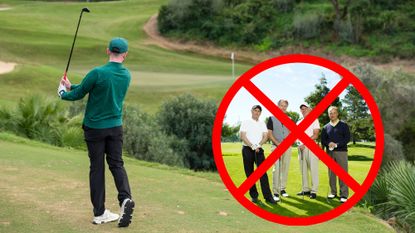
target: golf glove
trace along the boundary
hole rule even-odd
[[[61,98],[63,93],[65,93],[67,91],[65,86],[61,83],[60,84],[57,91],[59,97]]]
[[[252,150],[257,150],[255,149],[261,148],[261,146],[257,144],[253,144],[251,147]]]

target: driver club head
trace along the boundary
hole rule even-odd
[[[91,11],[89,9],[85,7],[85,8],[82,9],[82,12],[86,12],[89,13]]]

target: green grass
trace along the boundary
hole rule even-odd
[[[0,11],[0,46],[0,60],[19,63],[17,70],[9,74],[0,75],[0,90],[3,94],[0,103],[8,105],[28,93],[41,93],[51,96],[56,96],[56,87],[66,65],[67,59],[81,8],[87,6],[92,12],[88,14],[84,14],[78,34],[69,72],[70,79],[75,83],[79,82],[89,70],[106,62],[105,49],[109,40],[113,37],[118,36],[126,37],[129,41],[129,54],[125,64],[132,72],[132,81],[127,98],[127,103],[141,105],[143,109],[150,112],[156,112],[158,106],[166,99],[187,92],[203,98],[211,98],[219,101],[233,82],[231,72],[230,60],[205,56],[184,52],[171,51],[147,44],[147,37],[141,28],[151,15],[157,14],[159,8],[167,0],[145,0],[105,2],[96,3],[21,1],[0,0],[0,4],[5,4],[13,9],[5,11]],[[238,76],[250,67],[244,64],[237,64],[236,69]]]
[[[287,189],[286,189],[290,196],[289,198],[284,198],[282,203],[277,206],[272,206],[267,204],[261,205],[265,210],[285,216],[312,216],[326,212],[340,205],[339,200],[327,200],[326,197],[329,193],[328,180],[328,172],[327,167],[323,162],[319,161],[319,187],[317,199],[312,200],[307,197],[304,198],[296,196],[296,193],[301,191],[302,182],[301,178],[300,163],[297,154],[297,148],[292,148],[292,155],[289,170]],[[361,184],[368,174],[374,154],[374,148],[355,146],[349,149],[349,174],[353,177]],[[223,143],[222,148],[223,158],[227,169],[232,179],[238,188],[246,178],[243,168],[240,143]],[[270,146],[268,143],[264,148],[266,156],[270,154]],[[267,173],[272,189],[272,168]],[[349,188],[349,196],[351,197],[354,192]],[[259,198],[265,203],[261,193]],[[250,199],[249,192],[245,196]],[[259,182],[258,184],[258,190],[260,193]]]
[[[89,162],[85,151],[75,150],[55,147],[4,133],[0,133],[0,147],[3,151],[0,155],[0,206],[0,232],[103,232],[284,232],[303,232],[305,227],[289,227],[269,222],[257,217],[239,205],[227,191],[216,173],[197,173],[182,169],[168,167],[157,164],[139,161],[125,156],[125,163],[132,189],[132,193],[137,203],[133,224],[127,229],[117,229],[115,223],[99,226],[91,224],[92,208],[89,199],[88,170]],[[354,207],[354,209],[331,221],[306,228],[308,232],[377,232],[394,232],[390,228],[363,210]],[[118,210],[115,187],[109,171],[107,171],[106,193],[107,197],[106,206],[114,211]],[[225,212],[227,216],[220,215],[219,212]]]

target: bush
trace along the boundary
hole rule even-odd
[[[312,38],[319,36],[320,32],[321,16],[317,14],[313,13],[303,15],[301,14],[296,14],[293,21],[294,35],[299,38],[309,39]]]
[[[62,133],[62,142],[63,146],[68,147],[69,147],[86,150],[86,144],[84,138],[83,130],[82,130],[81,126],[77,126],[79,127],[69,127],[65,129]]]
[[[12,110],[7,110],[3,108],[0,112],[0,127],[8,131],[13,132],[18,135],[55,145],[62,146],[61,134],[63,129],[64,123],[67,119],[66,112],[59,100],[53,100],[37,95],[21,98],[16,108]]]
[[[186,149],[187,147],[185,142],[174,137],[164,134],[159,126],[152,117],[145,113],[140,112],[140,110],[129,106],[124,109],[124,147],[127,152],[135,157],[135,158],[148,161],[161,163],[173,166],[179,166],[183,167],[187,165],[184,158],[187,153]]]
[[[294,8],[296,2],[294,1],[296,0],[272,0],[272,2],[277,8],[278,9],[283,12],[291,12]]]
[[[388,134],[384,135],[385,142],[384,151],[382,161],[382,167],[383,167],[393,161],[397,161],[405,159],[401,142],[398,141]]]
[[[350,43],[354,43],[356,42],[354,32],[352,23],[349,17],[345,20],[341,20],[335,21],[334,26],[335,30],[337,31],[341,41]]]
[[[398,153],[402,153],[408,161],[414,161],[415,156],[413,150],[415,143],[414,111],[410,106],[415,106],[415,99],[412,97],[415,96],[415,88],[413,84],[413,76],[403,74],[399,71],[385,72],[376,71],[373,67],[365,65],[366,66],[357,66],[353,71],[362,81],[371,92],[375,99],[378,105],[384,125],[385,133],[391,136],[385,136],[386,150],[389,144],[392,148],[389,154],[385,154],[385,158],[387,159],[394,155],[398,156]],[[395,139],[403,140],[402,146],[392,145],[398,143]],[[401,152],[403,147],[405,153]],[[402,158],[400,154],[398,158]],[[389,141],[387,137],[391,138]]]
[[[377,215],[385,219],[396,217],[398,223],[406,232],[413,232],[415,229],[415,202],[413,201],[415,198],[415,166],[411,163],[403,161],[391,162],[381,173],[375,181],[370,190],[365,197],[365,201],[369,202],[373,207],[372,212]]]
[[[411,231],[415,230],[415,166],[409,162],[399,161],[391,164],[387,170],[387,174],[386,178],[387,182],[390,186],[390,192],[389,201],[387,202],[388,212],[393,213],[399,220],[403,224],[405,228],[408,227]]]
[[[185,94],[172,99],[166,102],[162,105],[157,117],[160,127],[169,135],[173,135],[182,140],[188,142],[189,152],[185,159],[185,163],[188,164],[191,169],[198,170],[214,170],[216,169],[213,157],[211,142],[211,137],[213,124],[216,113],[216,104],[212,101],[204,101],[196,99],[193,95]]]

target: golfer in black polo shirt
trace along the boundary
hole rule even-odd
[[[330,122],[323,127],[321,138],[323,146],[327,149],[328,154],[348,173],[348,162],[347,145],[350,140],[350,133],[348,125],[344,122],[339,120],[338,108],[334,106],[330,106],[328,110]],[[328,196],[329,200],[337,197],[337,192],[336,175],[328,168],[329,176],[329,183],[331,192]],[[339,178],[340,192],[340,202],[345,203],[348,197],[348,188],[346,184]]]

